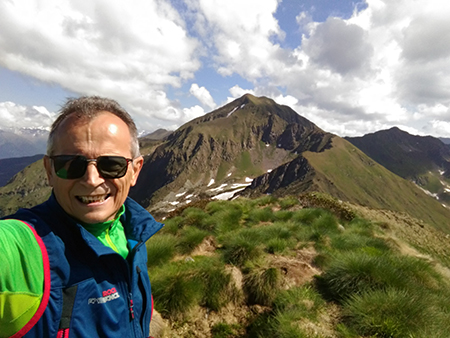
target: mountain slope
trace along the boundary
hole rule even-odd
[[[132,197],[151,209],[172,208],[182,202],[176,195],[199,196],[207,197],[213,195],[212,188],[223,189],[241,188],[245,183],[247,177],[256,177],[296,158],[298,154],[306,150],[319,151],[327,147],[332,135],[325,132],[287,106],[281,106],[267,98],[257,98],[251,95],[246,95],[213,112],[189,122],[171,134],[163,144],[156,148],[153,154],[147,157],[137,187],[131,191]]]
[[[43,157],[43,155],[35,155],[33,156],[22,157],[16,158],[0,159],[0,187],[5,185],[14,175],[23,169],[27,166]]]
[[[414,136],[397,128],[393,128],[360,137],[350,138],[345,138],[373,159],[391,171],[404,178],[413,181],[438,199],[450,206],[450,146],[438,139],[430,136]]]
[[[272,172],[256,178],[248,188],[241,193],[245,196],[254,197],[269,193],[275,196],[296,195],[309,191],[315,191],[328,193],[342,200],[368,207],[408,213],[412,216],[423,220],[435,226],[444,231],[449,232],[448,220],[450,216],[450,211],[444,207],[439,202],[427,195],[420,189],[412,183],[399,177],[374,161],[349,142],[335,135],[332,140],[332,146],[322,152],[305,151],[299,158],[278,168]]]
[[[346,139],[364,152],[369,156],[393,172],[404,178],[413,178],[430,170],[434,170],[438,168],[443,168],[445,163],[450,160],[450,147],[438,139],[430,136],[414,136],[395,127],[388,130],[379,131],[375,133],[365,135],[361,137],[347,137]]]
[[[50,196],[51,190],[47,182],[46,174],[43,165],[43,160],[40,159],[27,167],[23,170],[16,174],[6,186],[0,188],[0,217],[8,215],[16,211],[20,207],[31,207],[46,200]]]

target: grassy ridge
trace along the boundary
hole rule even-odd
[[[50,196],[51,190],[47,183],[47,179],[43,164],[43,160],[41,159],[33,163],[17,174],[13,179],[10,184],[0,188],[0,216],[5,216],[13,213],[21,207],[31,207],[43,202]]]
[[[444,337],[450,335],[450,311],[448,280],[436,270],[430,262],[413,256],[403,256],[393,242],[385,238],[384,227],[360,217],[346,205],[326,195],[312,194],[300,198],[288,197],[282,199],[266,196],[255,200],[215,201],[200,207],[189,207],[166,221],[166,227],[148,243],[149,272],[152,282],[156,309],[171,323],[171,331],[166,336],[203,337],[358,337],[362,336],[397,337]],[[322,208],[303,207],[313,204]]]
[[[333,147],[320,153],[305,152],[304,155],[319,174],[320,181],[314,182],[321,190],[328,191],[332,190],[335,196],[345,196],[345,199],[353,203],[380,209],[386,209],[401,212],[405,212],[416,218],[421,219],[435,226],[442,231],[450,232],[449,222],[450,216],[450,211],[442,206],[437,200],[424,194],[421,190],[412,183],[403,179],[389,171],[375,162],[350,143],[341,138],[335,137],[333,141]],[[325,186],[327,182],[333,182],[333,187]]]

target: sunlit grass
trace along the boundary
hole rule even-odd
[[[147,245],[150,274],[156,309],[172,321],[189,321],[190,314],[196,314],[193,310],[201,307],[218,313],[230,304],[265,310],[252,311],[238,327],[220,321],[211,327],[211,337],[240,337],[245,331],[246,337],[323,337],[324,335],[312,328],[322,326],[321,321],[331,303],[340,313],[327,329],[337,337],[347,338],[368,337],[450,337],[450,293],[447,282],[428,261],[410,256],[401,256],[394,244],[385,240],[382,232],[387,228],[357,216],[340,201],[319,197],[324,208],[303,208],[298,199],[293,197],[281,199],[266,195],[254,200],[241,198],[234,201],[211,201],[203,208],[187,208],[180,215],[165,221],[166,225]],[[281,256],[288,256],[290,261],[302,256],[304,248],[311,248],[313,254],[310,263],[321,272],[307,285],[296,285],[287,279],[290,267],[271,263]],[[215,251],[205,256],[192,256],[193,251],[208,237],[214,243]],[[175,254],[192,255],[186,260],[174,261],[181,258]],[[300,259],[297,263],[307,264]]]

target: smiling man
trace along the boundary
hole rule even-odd
[[[70,100],[64,105],[50,132],[44,164],[49,182],[53,189],[52,194],[46,202],[31,209],[22,209],[0,221],[0,337],[135,337],[148,337],[152,308],[151,290],[147,272],[147,258],[145,242],[162,227],[148,212],[128,197],[130,187],[135,185],[144,161],[139,152],[136,126],[127,112],[114,101],[98,97],[83,97]]]

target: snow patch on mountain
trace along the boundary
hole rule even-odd
[[[228,113],[227,117],[231,116],[233,113],[239,109],[241,109],[245,107],[245,104],[240,105],[242,106],[235,107],[232,111]]]

